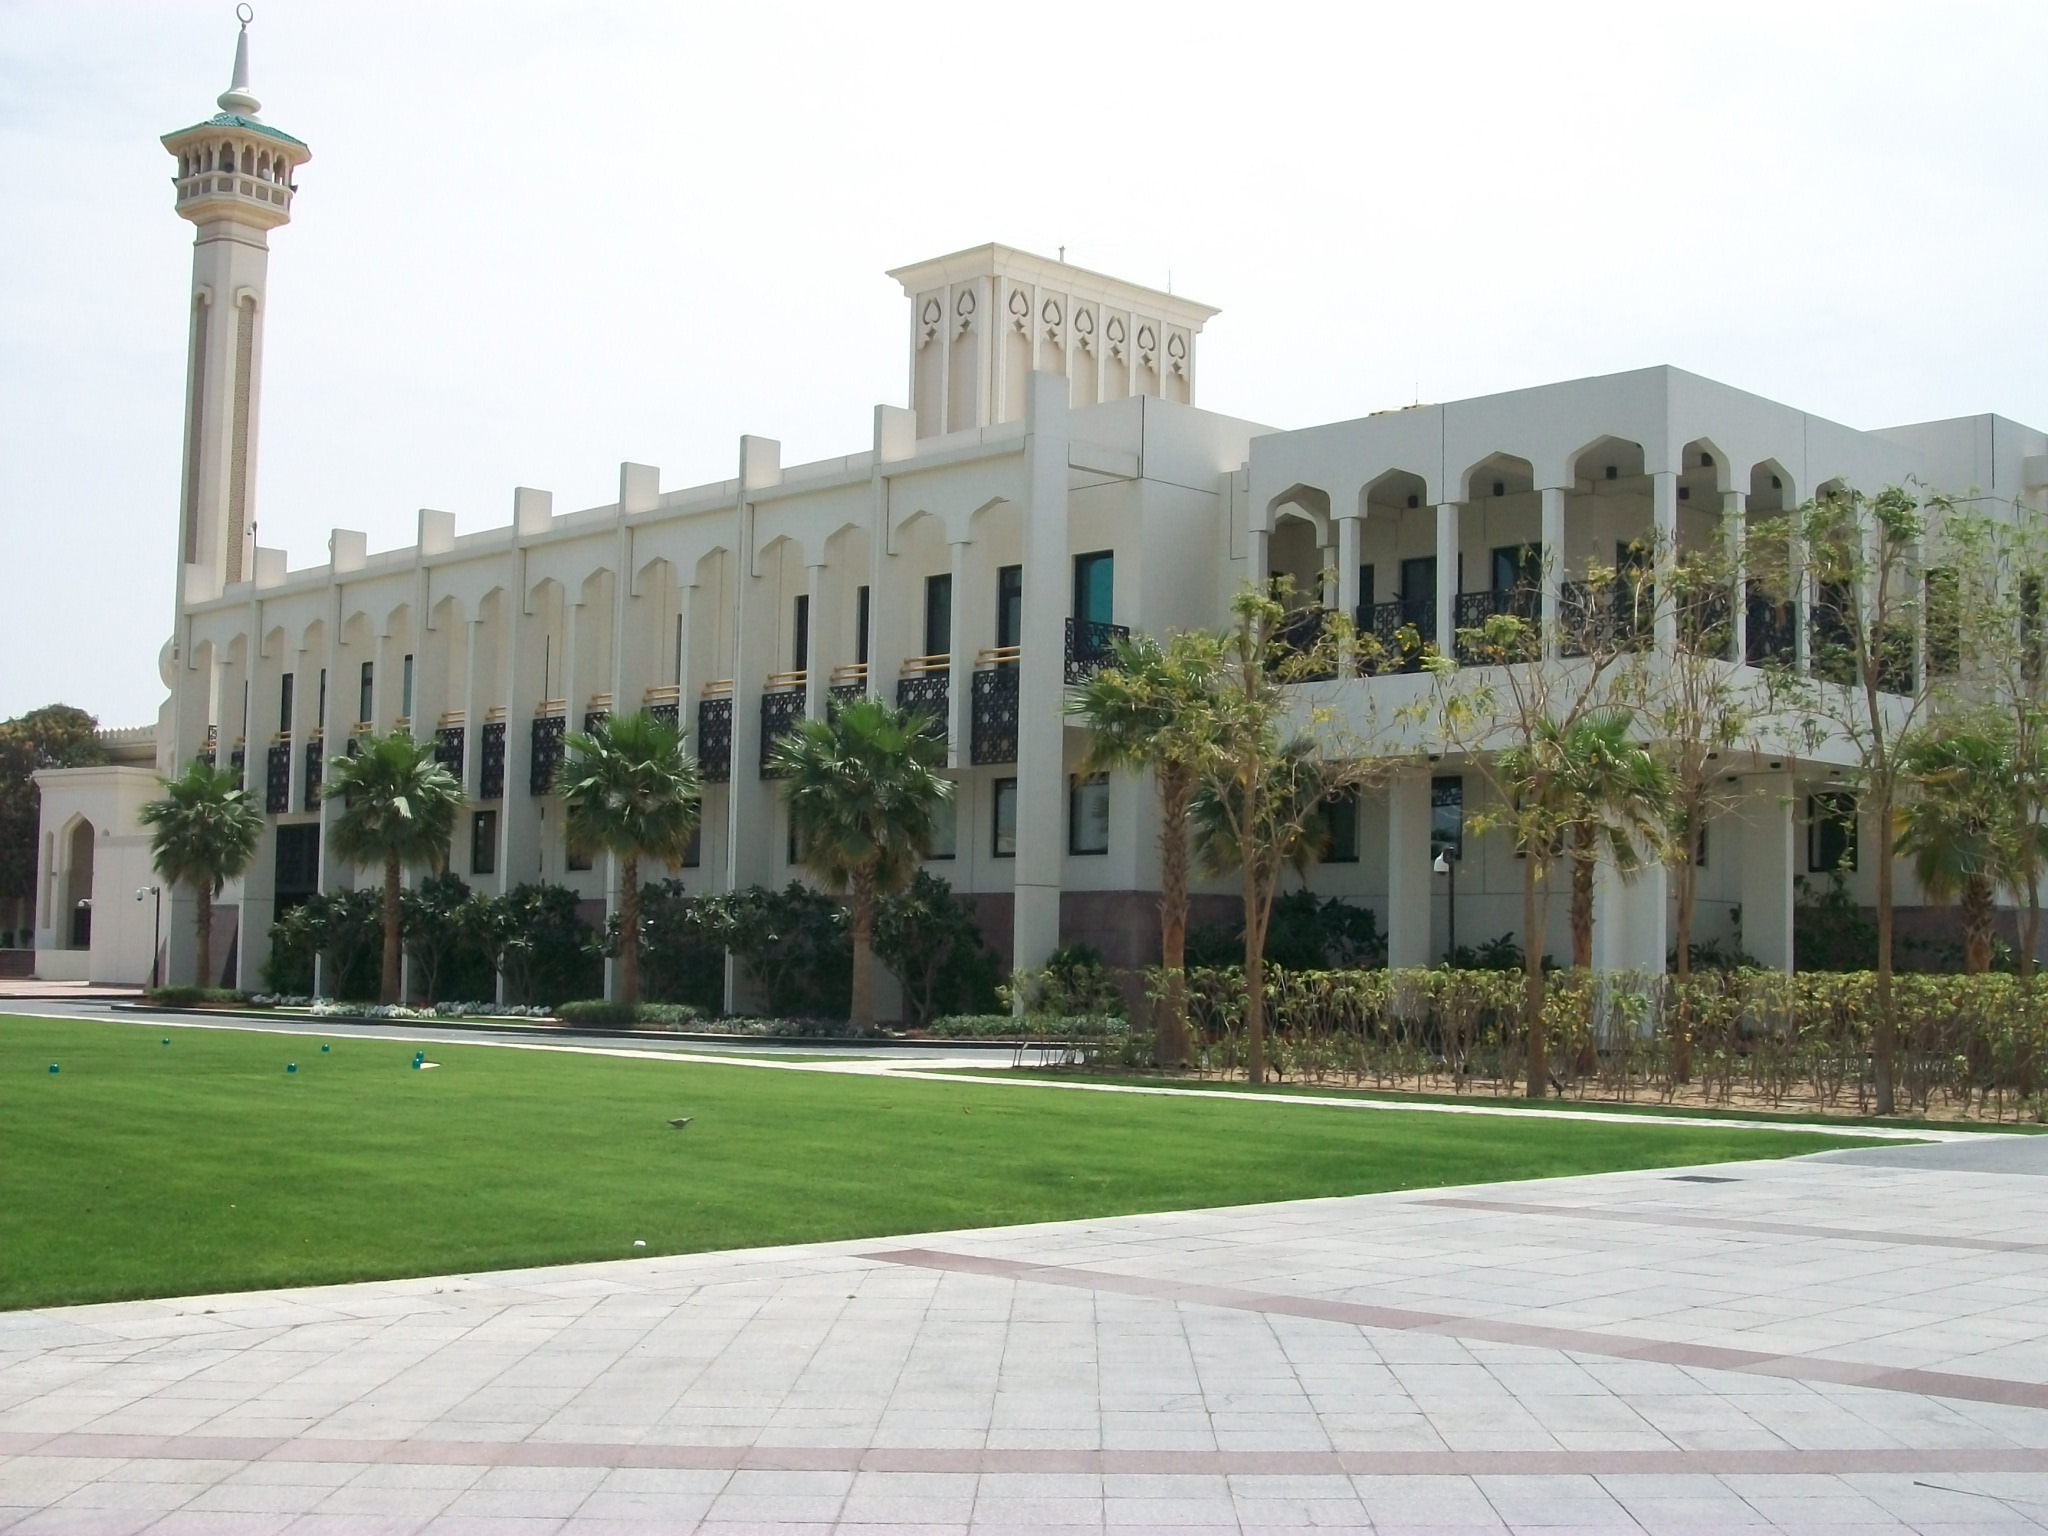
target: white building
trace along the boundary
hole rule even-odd
[[[1789,508],[1831,483],[1870,489],[1907,478],[2011,509],[2041,512],[2048,437],[1990,415],[1863,432],[1665,366],[1289,431],[1224,417],[1196,405],[1198,342],[1213,308],[994,244],[897,269],[908,304],[908,407],[877,405],[866,442],[842,458],[786,466],[773,438],[742,437],[729,480],[666,488],[656,467],[622,463],[615,503],[559,512],[545,489],[514,489],[509,523],[462,533],[452,512],[421,509],[415,545],[372,554],[362,532],[334,529],[325,564],[299,569],[255,541],[254,491],[269,232],[287,224],[307,146],[259,120],[243,36],[221,114],[163,139],[176,161],[176,211],[196,225],[179,581],[153,763],[44,774],[37,941],[41,975],[136,980],[149,969],[147,862],[133,816],[155,778],[208,749],[242,758],[272,813],[260,855],[215,922],[224,979],[255,987],[279,905],[360,877],[325,851],[322,757],[364,730],[431,732],[471,798],[451,867],[484,891],[542,878],[573,886],[601,916],[608,872],[572,866],[546,786],[566,729],[610,708],[655,707],[689,725],[708,780],[700,855],[676,873],[693,892],[786,881],[795,873],[763,743],[837,694],[875,692],[942,712],[958,791],[954,835],[931,867],[975,900],[986,933],[1017,963],[1081,938],[1122,963],[1157,958],[1157,862],[1150,786],[1129,777],[1082,783],[1083,733],[1063,718],[1066,683],[1099,652],[1108,625],[1151,631],[1223,623],[1230,594],[1256,573],[1339,574],[1326,598],[1375,628],[1410,618],[1450,648],[1528,543],[1561,552],[1565,568],[1653,530],[1691,544]],[[1766,753],[1738,763],[1745,808],[1709,830],[1696,938],[1733,938],[1768,963],[1790,966],[1794,878],[1840,855],[1807,814],[1842,764]],[[1446,759],[1369,798],[1310,884],[1375,908],[1396,964],[1430,963],[1447,939],[1447,882],[1431,876],[1432,818],[1443,831],[1480,784]],[[1602,884],[1595,927],[1601,965],[1663,965],[1672,900],[1661,870]],[[1466,943],[1519,927],[1519,878],[1505,838],[1466,847],[1456,921]],[[1411,699],[1425,679],[1398,674],[1318,684],[1341,714]],[[191,895],[166,903],[169,978],[192,980]],[[1227,882],[1199,897],[1196,922],[1232,915]],[[1737,655],[1802,641],[1740,630]],[[1563,902],[1554,902],[1546,950],[1568,953]],[[91,900],[89,943],[74,914]]]

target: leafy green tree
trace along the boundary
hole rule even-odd
[[[1570,921],[1573,966],[1591,967],[1595,870],[1603,852],[1624,875],[1640,867],[1646,850],[1658,846],[1668,799],[1668,778],[1661,763],[1647,748],[1631,739],[1632,716],[1619,711],[1588,719],[1563,729],[1548,720],[1540,723],[1537,741],[1510,749],[1501,771],[1511,779],[1542,780],[1558,798],[1554,818],[1563,836],[1571,876]],[[1532,760],[1548,757],[1547,771]]]
[[[825,894],[794,879],[780,892],[758,885],[703,896],[689,905],[685,922],[706,943],[721,951],[720,996],[723,992],[723,953],[731,954],[752,984],[765,996],[772,1014],[785,1018],[845,1017],[851,1010],[852,954],[845,907]]]
[[[190,886],[196,895],[197,973],[200,986],[215,985],[212,963],[212,904],[228,880],[240,876],[254,856],[264,827],[263,814],[233,771],[196,758],[177,778],[159,780],[165,794],[141,807],[138,820],[150,831],[151,856],[157,873],[169,884]]]
[[[1910,791],[1900,810],[1896,851],[1911,859],[1919,885],[1934,903],[1959,902],[1966,970],[1975,974],[1991,969],[1996,895],[2000,888],[2012,889],[2021,877],[2019,844],[2035,832],[2023,814],[2011,741],[1995,718],[1974,731],[1967,720],[1946,720],[1900,743],[1901,781]]]
[[[924,716],[901,710],[877,698],[850,700],[825,720],[808,719],[776,743],[771,762],[783,781],[783,793],[803,864],[832,890],[848,890],[853,963],[850,1019],[856,1030],[867,1033],[874,1025],[872,957],[877,901],[905,886],[932,845],[936,808],[952,794],[952,783],[943,777],[945,743],[927,730]]]
[[[985,1014],[995,1010],[998,970],[995,956],[988,950],[971,907],[954,893],[949,883],[920,868],[905,889],[878,902],[874,933],[874,953],[894,972],[903,986],[907,1023],[922,1029],[940,1014]]]
[[[331,828],[330,846],[338,856],[362,867],[381,867],[383,927],[380,1002],[400,1002],[401,892],[406,868],[442,868],[464,798],[460,783],[436,759],[433,745],[396,732],[387,736],[367,734],[357,738],[358,751],[327,763],[323,796],[342,801],[343,809]]]
[[[97,765],[106,761],[106,753],[96,739],[97,720],[87,712],[62,704],[42,707],[0,724],[0,900],[25,906],[33,901],[40,811],[39,792],[32,776],[37,770]]]
[[[686,1004],[715,1015],[723,1009],[725,954],[723,947],[707,936],[696,910],[699,904],[679,878],[644,884],[640,902],[640,962],[643,999],[654,1002]],[[608,936],[608,948],[615,952],[616,939]],[[618,926],[616,914],[610,926]]]
[[[474,932],[470,914],[475,897],[465,880],[451,871],[441,871],[400,892],[403,951],[411,963],[411,979],[417,995],[429,1005],[445,1000],[484,1001],[492,978],[490,962]]]
[[[473,897],[465,910],[465,923],[503,981],[508,1002],[532,1006],[548,1006],[594,996],[601,982],[598,937],[581,917],[578,894],[561,884],[524,883],[497,897]]]
[[[619,871],[618,1002],[630,1008],[640,1001],[639,952],[641,936],[639,867],[642,857],[673,863],[681,860],[699,821],[702,787],[696,758],[683,750],[682,732],[642,710],[595,723],[590,731],[570,733],[554,789],[565,805],[568,841],[578,852],[605,852],[617,858]]]
[[[1067,707],[1091,732],[1086,771],[1151,771],[1158,795],[1162,966],[1166,988],[1155,1049],[1162,1065],[1184,1065],[1188,1055],[1185,978],[1190,850],[1190,807],[1214,746],[1215,695],[1223,679],[1223,651],[1217,637],[1199,632],[1176,632],[1162,642],[1142,634],[1115,642],[1109,663],[1075,689]]]

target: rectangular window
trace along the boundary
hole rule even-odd
[[[871,589],[866,584],[858,587],[857,600],[857,627],[855,639],[856,662],[865,666],[869,660],[869,644]]]
[[[372,662],[366,661],[361,664],[359,686],[359,708],[356,718],[358,722],[373,722],[374,666]]]
[[[1109,787],[1106,775],[1077,776],[1070,779],[1070,806],[1069,853],[1077,855],[1106,855],[1109,848]]]
[[[1368,613],[1376,604],[1375,581],[1375,567],[1371,564],[1365,564],[1360,567],[1359,577],[1358,600],[1361,611]]]
[[[1438,855],[1461,861],[1464,826],[1463,782],[1461,775],[1433,776],[1431,783],[1431,850],[1432,862]]]
[[[287,672],[282,675],[280,682],[279,717],[278,732],[288,734],[293,730],[294,674]]]
[[[1333,793],[1324,799],[1322,810],[1328,836],[1322,858],[1325,863],[1355,863],[1359,861],[1359,790],[1355,785]]]
[[[1499,595],[1540,588],[1541,562],[1541,545],[1537,543],[1523,543],[1495,548],[1492,552],[1492,590]]]
[[[324,667],[319,670],[318,681],[317,712],[314,730],[323,730],[326,722],[327,671]]]
[[[1694,861],[1696,867],[1704,868],[1708,866],[1708,838],[1709,828],[1703,824],[1699,829],[1695,842]]]
[[[1079,555],[1074,558],[1074,587],[1073,616],[1079,624],[1108,624],[1113,622],[1114,570],[1114,552],[1098,551]]]
[[[929,576],[926,581],[923,643],[925,656],[950,655],[952,624],[952,578],[950,574]]]
[[[473,813],[471,825],[472,841],[470,867],[472,875],[490,875],[496,872],[498,812],[494,810],[478,810]]]
[[[1841,790],[1809,795],[1807,803],[1808,825],[1808,868],[1811,873],[1851,872],[1857,868],[1857,809],[1854,796]]]
[[[565,869],[571,872],[588,872],[593,866],[593,855],[589,850],[578,848],[574,843],[565,843]]]
[[[997,858],[1015,858],[1017,845],[1017,798],[1018,780],[1014,778],[1001,778],[993,781],[992,821],[992,855]]]
[[[701,866],[702,852],[702,819],[692,827],[688,841],[683,851],[680,863],[682,868],[697,868]]]
[[[402,657],[401,716],[409,722],[412,718],[413,708],[414,658],[412,654],[407,654]]]
[[[931,860],[951,860],[956,857],[957,845],[958,801],[961,785],[955,780],[955,793],[934,808],[932,841],[926,857]]]
[[[804,846],[797,823],[793,817],[788,817],[785,810],[787,820],[786,843],[785,851],[787,864],[793,867],[801,866],[804,860]]]
[[[998,568],[996,643],[998,647],[1016,647],[1021,645],[1022,599],[1022,565],[1009,565]]]
[[[792,635],[792,671],[806,672],[808,668],[808,647],[810,623],[810,599],[807,594],[795,596]]]

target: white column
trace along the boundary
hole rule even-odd
[[[1675,648],[1677,641],[1677,610],[1672,588],[1677,552],[1677,477],[1674,471],[1658,471],[1651,474],[1654,545],[1654,576],[1655,582],[1654,639],[1658,650],[1667,652]]]
[[[1795,854],[1796,846],[1793,779],[1788,771],[1749,776],[1743,783],[1740,813],[1731,830],[1739,829],[1739,885],[1742,948],[1765,966],[1789,972],[1793,969],[1793,933]]]
[[[1340,612],[1349,620],[1357,623],[1360,598],[1360,518],[1353,516],[1340,516],[1337,520],[1337,577],[1335,603]],[[1356,674],[1355,650],[1347,648],[1339,659],[1339,675],[1345,678]]]
[[[1602,857],[1596,866],[1594,898],[1593,964],[1599,970],[1634,970],[1661,974],[1665,970],[1668,945],[1668,868],[1661,862],[1647,862],[1625,880],[1609,859]],[[1560,885],[1568,883],[1569,870],[1559,865],[1558,876]]]
[[[252,604],[246,706],[239,708],[244,746],[243,782],[264,818],[256,852],[240,879],[240,899],[237,923],[237,986],[255,991],[261,987],[261,968],[268,958],[275,901],[276,822],[267,807],[268,755],[286,640],[279,636],[280,655],[272,656],[264,650],[266,622],[261,602]]]
[[[1430,938],[1433,886],[1431,839],[1430,774],[1417,770],[1398,773],[1388,785],[1388,832],[1387,911],[1388,963],[1391,968],[1426,967],[1431,963]]]
[[[735,890],[764,879],[769,870],[773,803],[771,785],[760,777],[760,700],[767,671],[772,670],[779,613],[770,593],[758,592],[755,576],[755,505],[751,492],[777,484],[781,480],[780,445],[773,440],[748,435],[741,438],[737,516],[738,532],[733,553],[735,574],[731,762],[727,799],[726,889]],[[726,970],[726,1007],[732,1011],[739,1003],[740,971],[729,955]]]
[[[1555,660],[1560,650],[1561,587],[1568,578],[1566,565],[1565,492],[1564,487],[1548,487],[1541,490],[1540,531],[1543,555],[1541,626],[1543,655],[1546,660]]]
[[[1065,383],[1057,377],[1034,371],[1027,378],[1026,497],[1024,529],[1024,616],[1019,675],[1018,852],[1014,864],[1013,963],[1020,968],[1040,965],[1059,944],[1064,802],[1064,653],[1069,563],[1068,532],[1068,409]],[[961,837],[975,836],[974,829],[962,828]]]
[[[829,696],[829,681],[832,664],[823,642],[836,634],[836,603],[829,615],[826,611],[827,592],[833,585],[829,566],[821,562],[807,565],[808,612],[807,667],[805,686],[805,712],[807,719],[825,718]]]
[[[948,679],[947,740],[947,768],[956,770],[972,761],[968,735],[971,728],[971,688],[976,647],[969,613],[975,609],[968,590],[970,541],[962,540],[949,543],[951,592]],[[1058,591],[1054,584],[1048,589]]]
[[[1436,643],[1440,653],[1448,657],[1455,654],[1456,628],[1456,601],[1459,591],[1460,508],[1456,502],[1445,502],[1436,507]]]
[[[1731,639],[1729,656],[1740,665],[1747,657],[1746,494],[1741,492],[1728,492],[1723,497],[1723,521],[1724,557],[1727,568],[1730,609],[1729,620]]]

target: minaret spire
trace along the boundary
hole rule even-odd
[[[262,103],[250,91],[249,48],[248,28],[253,18],[253,9],[248,3],[237,5],[236,14],[241,26],[236,45],[230,88],[217,98],[219,106],[223,112],[255,119]]]

